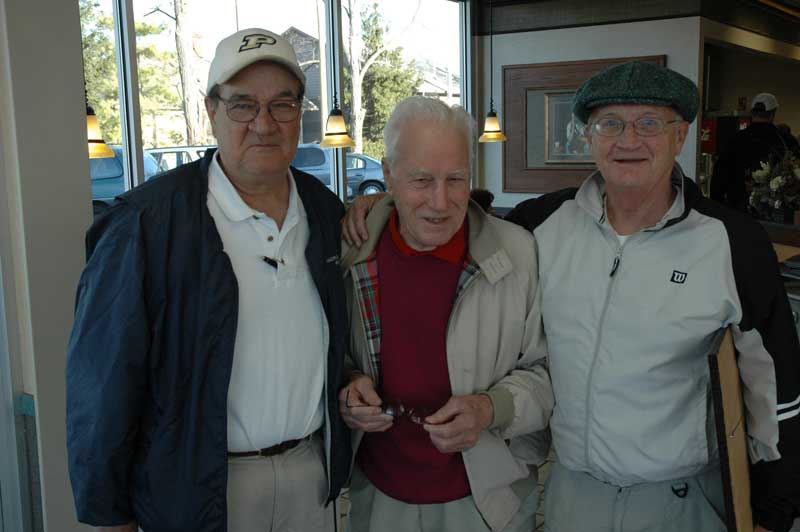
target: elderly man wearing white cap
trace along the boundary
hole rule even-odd
[[[724,146],[713,172],[710,192],[713,199],[729,205],[743,212],[748,212],[749,196],[749,183],[751,171],[760,169],[762,163],[774,163],[781,160],[787,152],[800,156],[800,148],[796,139],[790,134],[782,132],[773,124],[779,105],[777,98],[769,93],[760,93],[753,98],[751,109],[752,124],[745,129],[736,133],[728,143]]]
[[[185,532],[327,531],[335,528],[334,501],[346,479],[350,464],[349,433],[338,414],[336,396],[339,388],[347,330],[344,294],[339,270],[341,202],[318,180],[289,166],[297,149],[305,79],[290,45],[282,36],[260,29],[246,29],[220,41],[209,74],[206,106],[219,149],[207,151],[203,160],[177,168],[119,197],[96,221],[87,234],[88,263],[80,281],[67,370],[67,420],[70,472],[79,520],[107,531]]]

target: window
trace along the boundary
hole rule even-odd
[[[396,103],[412,94],[438,98],[451,105],[459,103],[461,94],[459,4],[448,0],[341,0],[343,45],[342,61],[344,73],[343,91],[344,109],[350,133],[356,143],[353,152],[368,157],[377,164],[366,176],[362,170],[369,166],[366,159],[348,159],[347,182],[355,194],[385,191],[379,160],[384,156],[383,129]]]
[[[214,55],[217,43],[226,36],[246,27],[260,27],[281,34],[292,43],[307,80],[303,109],[301,143],[319,142],[322,135],[322,110],[326,84],[321,69],[320,37],[326,35],[325,0],[295,0],[289,10],[283,0],[269,0],[260,2],[226,1],[224,10],[216,0],[186,0],[181,2],[155,3],[149,0],[133,0],[137,32],[136,40],[140,91],[140,109],[144,148],[176,146],[207,146],[215,143],[207,118],[204,102],[209,65]]]
[[[362,158],[351,170],[371,171],[371,191],[383,188],[379,162],[383,154],[382,129],[396,102],[413,93],[440,98],[451,104],[459,103],[462,92],[460,21],[469,8],[465,3],[446,0],[294,0],[289,7],[284,0],[222,0],[184,0],[158,3],[150,0],[117,0],[123,8],[123,21],[132,13],[136,31],[129,62],[137,62],[138,103],[127,102],[133,109],[126,120],[134,126],[135,145],[154,159],[143,158],[134,183],[144,181],[154,165],[160,172],[197,159],[215,142],[204,107],[207,72],[219,40],[244,27],[262,27],[284,35],[294,47],[307,80],[301,125],[301,146],[312,146],[322,140],[326,118],[331,107],[330,53],[335,53],[343,75],[337,95],[356,145],[352,153],[370,158],[377,166]],[[80,0],[88,94],[97,111],[104,137],[117,145],[122,143],[116,71],[111,0]],[[315,168],[313,174],[331,186],[330,176],[337,157],[317,151],[314,155],[297,153],[297,168]],[[362,176],[347,173],[353,195],[364,193]],[[328,28],[333,13],[340,13],[341,27]],[[120,154],[124,174],[127,153]],[[126,44],[134,36],[121,37]]]
[[[347,159],[347,170],[356,169],[362,169],[366,166],[364,160],[352,155],[348,154]]]
[[[85,85],[87,105],[92,107],[96,115],[103,140],[112,148],[114,156],[108,158],[90,159],[90,175],[93,200],[110,200],[125,191],[127,178],[124,167],[124,150],[122,146],[122,135],[114,24],[112,0],[79,0]]]
[[[308,146],[300,146],[292,163],[293,166],[300,168],[324,165],[326,161],[324,150],[318,147]]]

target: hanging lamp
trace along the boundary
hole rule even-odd
[[[490,104],[489,111],[486,116],[483,133],[479,139],[479,143],[494,142],[503,142],[507,140],[500,127],[500,123],[495,110],[493,100],[493,15],[492,0],[489,0],[490,16]]]
[[[334,106],[327,119],[325,133],[322,141],[319,147],[326,148],[337,148],[354,147],[356,142],[349,136],[343,114],[338,105],[336,93],[334,88]]]
[[[333,45],[333,33],[331,30],[329,39],[331,54],[331,60],[332,66],[331,75],[333,82],[333,107],[330,112],[326,122],[326,126],[324,136],[320,144],[321,148],[337,148],[354,147],[356,142],[349,136],[343,114],[338,103],[337,73],[336,66],[336,51]]]
[[[114,153],[107,145],[102,138],[97,117],[92,107],[87,102],[86,109],[86,121],[89,159],[93,159],[114,157]]]

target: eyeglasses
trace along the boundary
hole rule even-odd
[[[601,118],[588,126],[599,135],[607,137],[613,137],[620,136],[628,125],[632,124],[637,135],[645,137],[654,136],[658,135],[663,132],[667,125],[682,122],[681,119],[667,121],[654,117],[645,117],[632,121],[626,121],[619,118],[609,117],[605,118]]]
[[[385,403],[380,405],[381,413],[389,415],[396,419],[403,417],[407,418],[412,422],[420,425],[424,423],[424,419],[433,414],[434,410],[423,407],[410,407],[401,403]],[[349,390],[348,390],[345,403],[347,408],[353,409],[358,408],[363,408],[374,407],[370,405],[353,405],[349,404]]]
[[[298,119],[301,109],[300,102],[296,100],[276,100],[262,106],[257,100],[243,98],[241,99],[225,99],[218,96],[217,98],[224,103],[228,117],[232,120],[237,122],[246,123],[255,119],[258,115],[262,107],[265,107],[270,116],[277,122],[282,123],[292,122]]]

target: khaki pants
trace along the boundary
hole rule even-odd
[[[692,477],[660,482],[641,484],[623,488],[604,483],[587,474],[572,471],[557,463],[552,464],[545,490],[544,518],[545,532],[725,532],[723,495],[719,465],[712,467]]]
[[[229,458],[227,498],[228,510],[228,532],[330,532],[334,530],[334,504],[323,507],[327,496],[327,480],[324,464],[321,438],[318,433],[313,438],[303,441],[294,448],[279,455],[267,458],[259,457]]]
[[[350,525],[347,532],[487,532],[491,530],[481,516],[471,496],[446,503],[418,505],[405,503],[392,498],[378,490],[363,473],[358,466],[354,466],[350,489]],[[514,484],[515,492],[525,495],[520,510],[503,532],[530,532],[534,530],[536,512],[538,508],[539,490],[537,483],[537,475],[532,474],[530,478]]]

